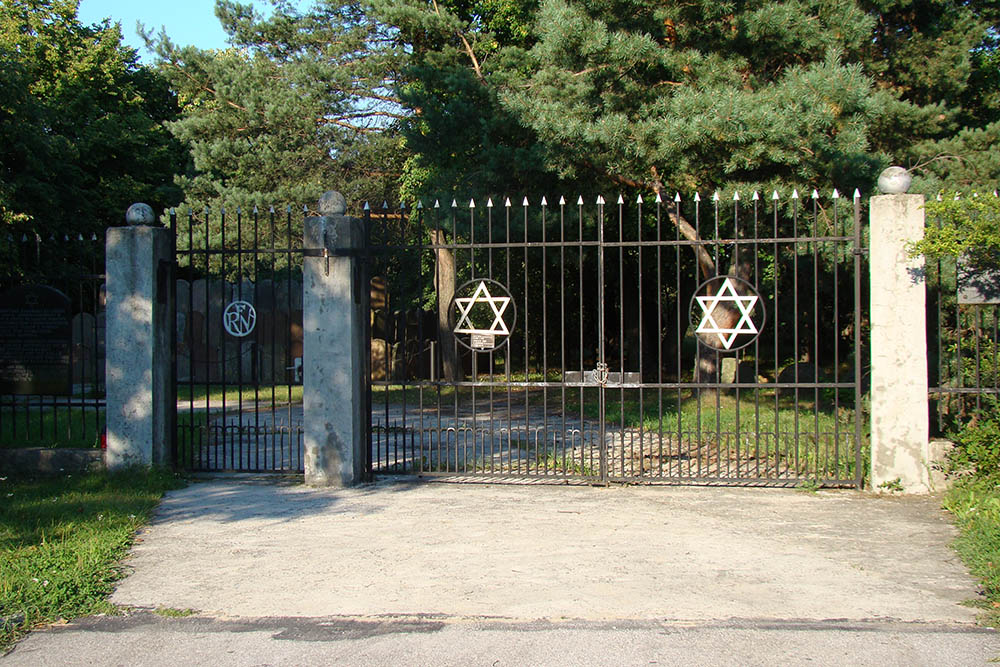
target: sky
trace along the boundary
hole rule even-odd
[[[226,48],[226,35],[214,13],[215,0],[81,0],[79,8],[79,20],[85,24],[92,24],[107,18],[121,23],[124,43],[137,49],[143,62],[150,63],[154,60],[152,54],[146,50],[142,40],[137,34],[136,23],[140,21],[156,35],[163,26],[172,41],[181,45],[192,45],[202,48]]]

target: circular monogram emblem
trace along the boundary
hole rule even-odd
[[[223,324],[226,332],[235,337],[243,337],[249,335],[254,329],[256,321],[256,313],[254,307],[249,302],[241,300],[236,300],[227,305],[223,313]]]
[[[457,289],[451,305],[452,330],[461,344],[474,351],[487,352],[498,349],[507,341],[516,321],[516,309],[509,291],[501,283],[488,279],[482,279],[467,282]]]
[[[695,333],[702,344],[721,352],[735,351],[755,342],[765,324],[766,314],[763,301],[755,288],[748,282],[734,276],[717,276],[702,283],[696,291],[690,306],[690,321],[696,325]]]

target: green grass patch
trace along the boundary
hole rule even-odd
[[[185,609],[181,609],[166,607],[160,607],[154,610],[154,613],[160,616],[168,618],[180,618],[187,617],[197,614],[196,610],[187,608]]]
[[[116,610],[106,599],[123,573],[118,563],[127,553],[137,529],[145,523],[165,490],[183,485],[177,476],[170,472],[134,470],[115,474],[97,473],[40,479],[0,477],[0,652],[32,628],[53,621],[100,613],[112,613]]]
[[[226,384],[223,388],[222,384],[199,384],[189,385],[183,381],[178,383],[177,392],[177,400],[180,405],[193,400],[196,408],[207,399],[211,408],[221,407],[224,398],[228,408],[237,406],[241,399],[244,404],[254,404],[255,399],[260,406],[271,405],[272,397],[276,404],[301,403],[303,395],[303,385],[262,385],[258,387],[253,385]]]
[[[982,597],[972,602],[975,606],[982,609],[981,623],[994,627],[1000,627],[1000,479],[971,478],[957,483],[945,496],[944,507],[954,515],[960,534],[953,545],[973,574],[981,581]]]
[[[19,406],[13,409],[6,408],[0,409],[0,448],[10,449],[28,447],[75,448],[98,448],[100,444],[100,434],[105,425],[105,408],[53,407],[29,407]]]

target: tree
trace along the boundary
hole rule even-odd
[[[496,154],[507,146],[515,163],[570,179],[629,189],[679,191],[792,186],[870,190],[877,172],[894,160],[913,167],[956,145],[943,143],[982,131],[993,137],[997,103],[989,85],[996,79],[995,41],[998,12],[995,3],[934,0],[837,1],[664,3],[645,0],[404,0],[372,0],[373,14],[396,28],[415,56],[402,97],[412,111],[406,139],[417,154],[410,160],[410,188],[444,188],[456,172],[490,171]],[[982,162],[984,138],[979,149],[969,143],[962,160]],[[441,168],[444,149],[452,156],[448,169]]]
[[[393,127],[401,114],[392,89],[401,52],[387,36],[385,27],[370,20],[355,2],[324,2],[304,13],[286,3],[277,3],[272,16],[265,18],[248,5],[219,0],[216,11],[233,47],[219,51],[176,46],[163,34],[154,43],[161,60],[158,67],[178,93],[184,112],[169,128],[191,150],[192,168],[178,179],[189,205],[199,208],[211,203],[244,206],[314,202],[324,190],[340,189],[356,209],[366,200],[394,199],[401,142]]]
[[[181,153],[161,123],[176,113],[175,101],[162,78],[137,63],[135,51],[121,44],[120,27],[105,23],[86,27],[78,21],[76,0],[19,0],[0,4],[0,56],[5,64],[0,71],[0,206],[4,211],[5,241],[36,234],[43,240],[103,236],[104,227],[122,221],[125,209],[136,200],[164,207],[177,202],[179,195],[170,178]],[[101,258],[101,244],[69,244],[59,249],[57,264],[41,268],[7,251],[3,281],[37,271],[71,273],[84,267],[91,272]]]

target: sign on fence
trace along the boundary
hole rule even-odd
[[[67,395],[71,393],[71,335],[70,300],[61,291],[45,286],[30,285],[11,289],[0,295],[0,394],[36,394]]]

